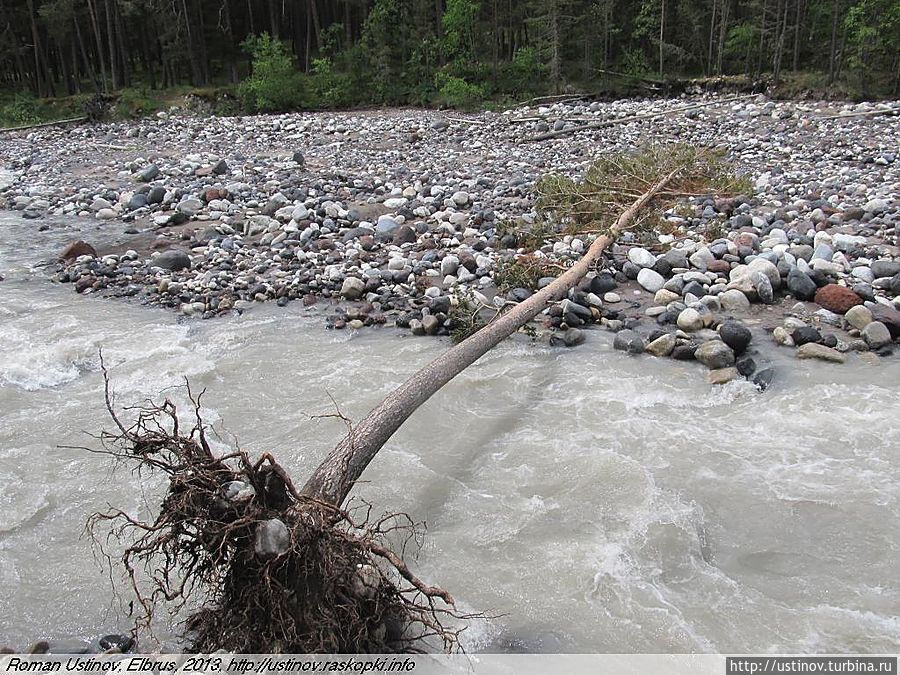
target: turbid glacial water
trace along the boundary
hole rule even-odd
[[[776,382],[763,394],[744,382],[711,389],[703,368],[613,352],[609,334],[593,330],[584,346],[565,351],[521,340],[507,341],[451,383],[406,424],[366,472],[357,493],[380,509],[404,511],[428,524],[427,540],[414,567],[427,579],[447,587],[465,607],[504,615],[472,626],[466,646],[476,650],[616,652],[900,652],[900,404],[900,358],[872,366],[853,357],[842,367],[775,356]],[[330,393],[346,414],[357,419],[414,370],[448,346],[438,339],[409,337],[392,329],[326,333],[321,318],[304,314],[298,302],[283,309],[264,304],[239,318],[201,322],[123,302],[82,296],[49,281],[36,263],[58,251],[83,227],[94,242],[103,237],[93,222],[37,234],[34,222],[3,213],[0,220],[0,399],[0,642],[21,647],[38,638],[87,640],[129,626],[83,531],[88,515],[111,504],[145,517],[159,494],[160,482],[112,469],[106,457],[60,446],[97,444],[86,434],[110,427],[103,403],[97,348],[103,347],[119,404],[133,403],[165,392],[181,401],[183,377],[205,390],[205,414],[223,438],[253,453],[271,451],[301,480],[342,434],[341,424],[308,416],[331,411]],[[177,649],[171,630],[159,634],[167,648]]]

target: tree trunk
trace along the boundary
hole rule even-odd
[[[119,81],[116,60],[115,35],[110,7],[110,3],[116,0],[105,0],[105,14],[107,26],[107,38],[110,66],[111,86],[113,90],[118,89],[120,83]]]
[[[832,27],[830,47],[828,84],[830,85],[834,83],[837,71],[836,65],[837,49],[837,34],[838,24],[839,0],[834,0],[832,4]]]
[[[46,95],[46,86],[42,61],[40,36],[37,24],[33,0],[28,0],[27,7],[29,15],[33,45],[34,69],[35,92],[38,97],[42,97]]]
[[[665,24],[666,2],[665,0],[661,0],[660,19],[659,48],[659,78],[663,80],[664,74],[664,32]]]
[[[677,172],[672,172],[654,185],[621,214],[607,234],[599,236],[580,260],[549,285],[435,359],[415,374],[390,394],[348,433],[319,466],[303,488],[303,495],[339,506],[343,502],[359,477],[378,452],[414,411],[453,378],[502,341],[514,333],[544,309],[547,303],[561,298],[582,279],[620,232],[631,224],[640,210],[671,182]]]

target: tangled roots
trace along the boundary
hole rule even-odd
[[[112,409],[107,379],[107,405],[119,431],[100,435],[103,451],[142,470],[166,474],[169,485],[154,521],[142,522],[117,509],[90,517],[88,529],[103,552],[99,531],[128,545],[120,558],[139,604],[134,634],[149,628],[156,607],[164,603],[175,611],[188,608],[187,635],[191,649],[205,654],[218,650],[249,653],[380,653],[459,649],[460,620],[476,617],[456,612],[453,599],[444,589],[428,586],[411,573],[401,557],[408,546],[420,544],[421,532],[405,514],[391,514],[373,521],[370,506],[357,507],[352,513],[298,494],[285,470],[267,453],[254,463],[242,450],[218,456],[211,451],[200,412],[200,397],[189,393],[196,419],[187,435],[182,434],[173,402],[139,407],[136,421],[127,428]],[[388,540],[399,546],[400,555],[393,553]]]

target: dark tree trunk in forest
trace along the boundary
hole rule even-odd
[[[111,88],[114,90],[118,89],[120,85],[117,69],[116,58],[115,33],[112,20],[112,16],[110,8],[110,4],[116,0],[105,0],[104,4],[105,8],[105,13],[107,28],[107,42],[110,68]]]
[[[41,52],[41,42],[38,28],[33,0],[27,0],[27,7],[28,10],[33,44],[34,74],[35,91],[37,96],[44,96],[48,94],[43,60]]]

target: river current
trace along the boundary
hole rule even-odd
[[[366,471],[356,493],[380,510],[401,511],[428,525],[427,537],[414,566],[421,576],[450,590],[464,608],[503,616],[473,623],[464,642],[469,650],[581,652],[900,652],[900,358],[884,359],[876,367],[853,357],[843,366],[795,361],[788,352],[774,356],[775,382],[764,393],[745,382],[712,388],[701,367],[614,352],[609,333],[589,330],[586,344],[567,351],[517,338],[504,343],[450,383],[407,422]],[[269,450],[301,481],[343,434],[340,421],[310,417],[332,411],[331,396],[347,416],[358,419],[405,378],[448,346],[443,340],[411,337],[393,329],[328,332],[322,319],[293,303],[285,308],[263,304],[239,317],[200,321],[122,301],[76,295],[71,286],[52,283],[42,263],[74,238],[109,239],[96,223],[58,222],[45,234],[15,213],[0,214],[0,393],[0,642],[21,648],[39,638],[89,641],[104,633],[129,630],[126,587],[119,602],[84,530],[89,514],[114,506],[147,518],[161,493],[161,480],[113,468],[108,457],[64,446],[99,447],[90,435],[112,426],[104,408],[98,349],[102,347],[120,406],[166,395],[184,402],[183,380],[205,390],[204,413],[225,446],[236,443],[253,454]],[[178,649],[171,621],[157,630],[164,648]]]

